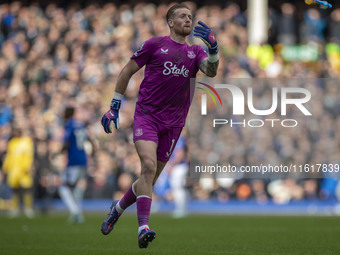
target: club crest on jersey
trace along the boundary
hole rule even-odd
[[[143,135],[143,130],[139,128],[137,130],[136,128],[135,136],[138,136],[136,137],[141,136]]]
[[[194,52],[195,51],[189,51],[188,50],[187,55],[190,59],[194,59],[196,56]]]

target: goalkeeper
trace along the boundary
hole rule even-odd
[[[113,202],[108,216],[102,224],[101,232],[105,235],[109,234],[125,209],[136,202],[137,206],[138,230],[138,244],[140,248],[146,248],[155,237],[157,233],[149,228],[149,217],[152,200],[152,188],[169,159],[180,135],[187,116],[191,101],[190,86],[190,78],[195,78],[199,69],[208,76],[213,78],[216,74],[219,62],[217,42],[211,29],[200,20],[194,30],[194,36],[202,39],[209,49],[209,55],[198,45],[189,46],[186,42],[186,37],[192,33],[192,13],[186,4],[175,4],[168,10],[166,18],[170,31],[170,36],[152,38],[144,42],[134,54],[122,70],[118,78],[113,99],[111,103],[110,110],[103,115],[101,122],[106,133],[112,133],[112,125],[119,129],[119,111],[124,94],[131,76],[145,65],[145,75],[140,87],[139,94],[134,117],[133,134],[134,143],[141,162],[141,173],[138,179],[130,188],[120,201]]]

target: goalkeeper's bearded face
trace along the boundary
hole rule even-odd
[[[188,36],[191,33],[192,29],[192,15],[190,10],[183,8],[175,10],[174,15],[174,17],[171,23],[170,24],[170,28],[172,28],[176,34],[184,36]]]

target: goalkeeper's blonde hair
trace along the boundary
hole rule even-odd
[[[181,4],[176,4],[169,8],[169,9],[166,15],[166,20],[169,25],[168,21],[169,19],[173,19],[174,15],[174,13],[177,9],[181,9],[183,8],[187,9],[191,11],[190,9],[186,4],[180,3]]]

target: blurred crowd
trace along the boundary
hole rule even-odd
[[[65,168],[65,156],[60,153],[63,140],[63,112],[66,106],[75,103],[82,107],[90,134],[96,139],[98,146],[89,166],[89,178],[85,198],[120,198],[127,190],[140,172],[139,161],[132,140],[132,128],[134,108],[140,83],[143,78],[143,70],[136,73],[130,81],[120,113],[120,130],[109,135],[105,134],[100,123],[101,115],[108,109],[118,75],[124,65],[141,43],[151,37],[169,35],[165,17],[169,4],[137,3],[133,5],[108,3],[100,4],[89,2],[85,5],[73,2],[60,7],[55,2],[41,5],[37,2],[27,6],[18,1],[9,3],[0,4],[0,167],[6,155],[7,145],[14,127],[22,130],[33,139],[35,150],[33,168],[35,198],[43,200],[58,197],[57,189],[60,184],[59,174]],[[197,5],[193,2],[187,2],[193,12],[195,21],[202,20],[213,28],[220,48],[220,63],[217,76],[224,79],[235,78],[340,78],[340,9],[322,10],[305,6],[302,10],[289,3],[282,2],[275,8],[269,8],[269,21],[268,42],[249,46],[248,39],[246,11],[236,4],[228,1],[222,5]],[[325,199],[335,196],[337,180],[321,178],[275,180],[271,179],[236,179],[232,180],[215,178],[188,179],[187,186],[193,199],[217,198],[222,203],[234,198],[244,200],[253,198],[264,203],[272,198],[277,202],[306,199]],[[313,108],[323,124],[323,132],[303,131],[287,140],[283,135],[276,140],[271,136],[253,146],[269,157],[273,156],[270,149],[274,141],[286,144],[285,153],[289,154],[290,146],[302,151],[300,161],[308,163],[311,158],[319,157],[320,161],[324,161],[324,149],[330,141],[340,148],[340,137],[336,130],[340,129],[339,109],[340,105],[340,86],[336,82],[328,86],[314,85],[318,99],[313,102]],[[297,44],[306,44],[317,49],[316,60],[305,62],[303,58],[289,61],[282,52]],[[248,145],[247,140],[235,129],[229,129],[222,138],[230,140],[231,150],[242,141],[244,150]],[[249,162],[249,154],[230,153],[230,162]],[[4,185],[4,173],[0,172],[0,197],[8,198],[11,192]],[[312,153],[306,148],[312,143],[314,138],[324,145]],[[285,196],[284,200],[275,197],[271,191],[280,187]],[[171,194],[164,192],[157,199],[171,200]],[[201,41],[190,35],[189,43],[203,45]],[[332,160],[338,159],[340,154],[332,154]]]

